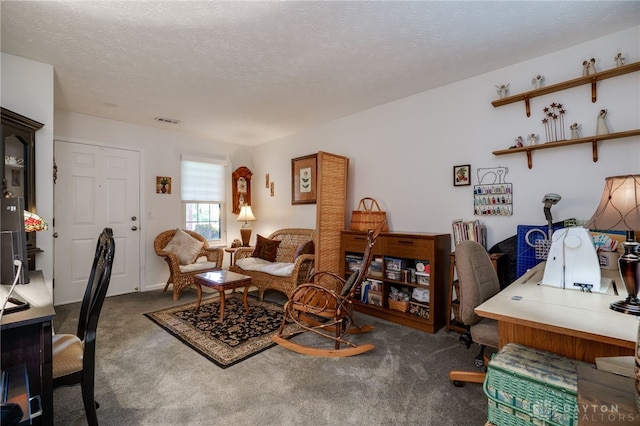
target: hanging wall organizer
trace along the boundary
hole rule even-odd
[[[481,216],[509,216],[513,214],[513,208],[512,204],[513,198],[513,188],[512,184],[505,181],[505,177],[508,172],[508,167],[497,167],[493,168],[477,168],[478,184],[474,186],[474,215]]]

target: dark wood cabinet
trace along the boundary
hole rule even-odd
[[[357,311],[431,333],[435,333],[445,325],[449,279],[449,257],[451,246],[451,234],[409,233],[394,233],[388,232],[380,234],[374,248],[374,261],[381,262],[379,269],[370,269],[368,278],[380,285],[380,297],[353,303]],[[366,242],[366,233],[355,231],[343,231],[341,241],[342,266],[341,273],[345,277],[349,275],[348,259],[363,255]],[[391,300],[392,288],[411,292],[416,288],[428,293],[428,302],[411,299],[408,306],[405,302],[406,311]],[[415,280],[416,271],[425,280]]]
[[[43,124],[4,108],[0,108],[1,121],[0,136],[3,142],[0,146],[3,160],[0,165],[0,173],[2,177],[2,197],[24,197],[26,210],[36,213],[35,154],[35,132],[42,128]],[[36,232],[27,232],[27,250],[29,270],[36,270],[35,255],[41,251],[36,245]]]
[[[25,364],[29,379],[29,393],[31,397],[39,397],[42,405],[42,415],[33,418],[32,425],[53,425],[53,392],[52,347],[53,319],[56,313],[49,299],[49,295],[43,275],[40,271],[30,273],[30,283],[16,288],[15,294],[22,299],[28,300],[31,304],[30,308],[22,311],[4,314],[0,323],[1,365],[2,370],[6,370]],[[4,297],[5,293],[0,293]]]

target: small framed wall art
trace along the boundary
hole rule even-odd
[[[459,165],[453,167],[453,186],[467,186],[471,184],[470,173],[470,165]]]
[[[292,171],[292,205],[301,204],[316,204],[316,189],[317,167],[317,154],[313,154],[306,156],[292,159],[291,165]]]
[[[161,194],[171,194],[171,183],[172,177],[158,176],[156,178],[156,193]]]

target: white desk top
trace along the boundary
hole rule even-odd
[[[12,295],[29,302],[32,307],[43,307],[52,305],[52,299],[50,294],[46,287],[45,281],[43,276],[42,271],[30,271],[29,277],[31,282],[27,284],[17,284]],[[0,300],[3,302],[12,285],[0,285]]]
[[[499,293],[476,308],[476,313],[480,316],[534,326],[556,332],[583,333],[636,343],[639,318],[633,315],[616,312],[609,308],[610,303],[625,299],[627,295],[616,271],[603,271],[603,277],[610,274],[611,278],[615,278],[620,295],[615,296],[610,288],[608,293],[589,293],[576,290],[567,290],[538,284],[544,272],[544,262],[542,262]]]
[[[30,305],[29,309],[17,312],[3,314],[0,324],[3,328],[16,325],[26,321],[31,321],[38,318],[55,316],[55,312],[52,302],[52,298],[47,288],[43,275],[41,271],[30,271],[30,283],[26,284],[17,284],[12,295],[20,299],[27,301]],[[12,285],[0,285],[0,301],[3,303]]]

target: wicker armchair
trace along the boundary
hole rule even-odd
[[[261,271],[245,270],[238,266],[236,262],[241,259],[250,257],[255,249],[251,247],[242,247],[235,252],[234,259],[234,264],[230,266],[229,270],[237,273],[252,276],[252,284],[258,288],[260,300],[262,299],[265,290],[270,289],[280,291],[289,297],[295,288],[300,284],[305,282],[313,269],[315,259],[315,255],[311,254],[303,254],[294,259],[297,248],[302,244],[314,239],[315,235],[315,229],[293,228],[285,228],[273,232],[268,238],[271,240],[280,240],[281,242],[278,248],[275,262],[295,263],[291,276],[285,277],[272,275]]]
[[[206,261],[195,262],[187,265],[182,265],[175,253],[163,250],[175,235],[176,229],[161,232],[154,240],[154,248],[157,255],[163,257],[169,266],[170,275],[165,286],[163,291],[167,290],[169,285],[173,283],[173,300],[176,301],[180,298],[181,291],[194,284],[194,275],[205,272],[221,269],[224,255],[223,249],[210,247],[204,237],[192,231],[183,230],[188,234],[194,238],[203,242],[204,244],[196,258],[206,257]]]

